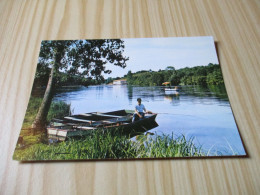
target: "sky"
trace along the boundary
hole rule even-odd
[[[176,69],[187,67],[192,67],[196,66],[207,65],[210,63],[219,64],[215,48],[214,41],[213,37],[209,36],[204,36],[202,37],[182,37],[160,38],[141,38],[123,39],[125,46],[125,50],[123,55],[129,57],[129,59],[126,63],[127,67],[123,69],[123,68],[115,66],[111,64],[106,65],[107,69],[113,70],[111,74],[105,74],[104,76],[105,78],[112,77],[121,77],[125,75],[130,69],[133,73],[142,70],[149,70],[158,71],[159,69],[164,70],[168,66],[172,66]]]

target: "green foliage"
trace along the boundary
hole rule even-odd
[[[106,70],[105,64],[108,63],[125,68],[126,66],[126,62],[129,58],[123,56],[124,48],[124,41],[117,39],[104,39],[100,40],[77,40],[55,41],[42,41],[38,62],[37,71],[35,79],[34,89],[40,87],[47,86],[42,103],[35,119],[32,125],[33,129],[44,129],[45,123],[47,120],[47,114],[50,108],[50,104],[57,85],[62,85],[62,83],[72,83],[73,86],[78,82],[83,82],[88,85],[87,81],[92,81],[91,79],[95,78],[95,83],[104,82],[103,73],[111,73],[111,70]],[[44,79],[48,73],[51,68],[49,79],[47,84]]]
[[[171,75],[169,79],[170,84],[171,82],[171,85],[179,85],[181,78],[178,72],[176,71],[172,74]]]
[[[57,101],[59,102],[52,102],[47,116],[47,120],[48,122],[53,118],[58,118],[70,115],[71,113],[71,105],[61,101]],[[39,108],[42,101],[42,98],[32,97],[32,95],[29,101],[25,117],[22,128],[30,128],[31,125],[35,118]]]
[[[56,85],[60,86],[83,85],[81,86],[97,85],[102,83],[105,81],[102,76],[100,79],[94,79],[90,77],[85,77],[81,75],[76,75],[64,73],[60,72],[61,73],[56,74]]]
[[[140,135],[136,141],[131,141],[128,137],[119,135],[115,136],[112,133],[101,130],[98,131],[94,131],[90,136],[77,140],[72,139],[65,142],[57,143],[59,144],[48,145],[39,143],[25,149],[16,149],[15,153],[13,158],[17,160],[60,160],[83,159],[113,159],[136,158],[149,158],[172,157],[178,157],[201,156],[205,154],[197,147],[193,144],[193,139],[187,140],[183,135],[175,139],[171,136],[161,135],[163,136],[150,136]]]
[[[216,85],[223,84],[224,82],[222,75],[222,73],[220,71],[216,70],[213,72],[208,74],[207,77],[207,83],[210,85]]]
[[[110,77],[108,77],[105,82],[107,84],[114,82],[112,81],[114,80]]]
[[[219,85],[224,83],[220,67],[218,64],[214,64],[216,65],[210,63],[208,66],[198,66],[190,68],[188,68],[188,67],[177,70],[173,67],[172,66],[168,66],[165,70],[161,70],[157,72],[153,71],[141,71],[134,73],[133,74],[130,70],[126,76],[128,84],[130,85],[149,86],[161,86],[163,82],[169,81],[172,85],[181,85],[179,84],[186,85]]]
[[[175,68],[172,66],[167,66],[165,70],[170,71],[175,71]]]
[[[123,68],[126,67],[126,61],[130,58],[123,56],[124,48],[124,41],[119,39],[103,39],[99,40],[78,40],[56,41],[42,41],[35,79],[34,84],[36,86],[46,86],[49,78],[50,69],[55,66],[55,85],[66,85],[70,84],[74,85],[79,84],[83,85],[96,84],[104,83],[104,79],[101,73],[111,73],[111,70],[106,69],[105,64],[110,63]]]
[[[49,122],[54,118],[61,118],[66,116],[71,115],[71,105],[61,101],[57,101],[59,102],[52,102],[51,107],[50,105],[50,109],[47,116],[47,121]]]
[[[42,98],[38,98],[34,97],[31,96],[30,100],[29,101],[25,116],[23,123],[22,129],[23,128],[30,128],[31,125],[35,118],[38,111],[40,105],[42,101]]]
[[[160,84],[164,81],[163,74],[159,72],[141,72],[134,74],[131,76],[127,75],[127,80],[128,84],[132,85],[145,86],[155,86],[162,85]]]

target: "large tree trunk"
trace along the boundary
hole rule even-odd
[[[47,117],[48,113],[52,100],[53,96],[54,80],[55,64],[57,63],[54,63],[50,73],[48,82],[44,96],[44,97],[42,101],[41,105],[39,109],[36,117],[32,125],[32,128],[36,130],[39,130],[44,131],[46,126]]]

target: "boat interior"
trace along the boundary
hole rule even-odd
[[[133,113],[126,112],[125,110],[119,110],[119,111],[100,113],[102,112],[96,112],[79,114],[65,117],[61,119],[53,119],[50,125],[50,128],[55,128],[71,130],[76,129],[82,129],[86,130],[95,129],[101,127],[109,127],[126,125],[132,123],[132,121]],[[149,117],[154,114],[147,114],[145,118],[149,118]]]

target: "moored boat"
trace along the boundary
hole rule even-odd
[[[140,134],[158,126],[158,125],[155,121],[157,114],[146,114],[144,118],[138,121],[132,122],[133,112],[128,112],[124,110],[117,110],[119,111],[107,112],[103,113],[99,112],[86,113],[69,116],[59,119],[53,119],[49,126],[47,128],[48,138],[54,138],[60,140],[64,140],[70,137],[78,137],[90,135],[92,131],[100,129],[104,129],[110,131],[115,129],[119,130],[120,134],[128,135],[131,137]]]
[[[161,84],[166,86],[165,87],[165,89],[164,87],[165,92],[174,91],[174,92],[178,92],[179,91],[179,87],[178,86],[172,87],[170,82],[165,82]]]
[[[179,89],[177,88],[165,88],[165,91],[179,91]]]

